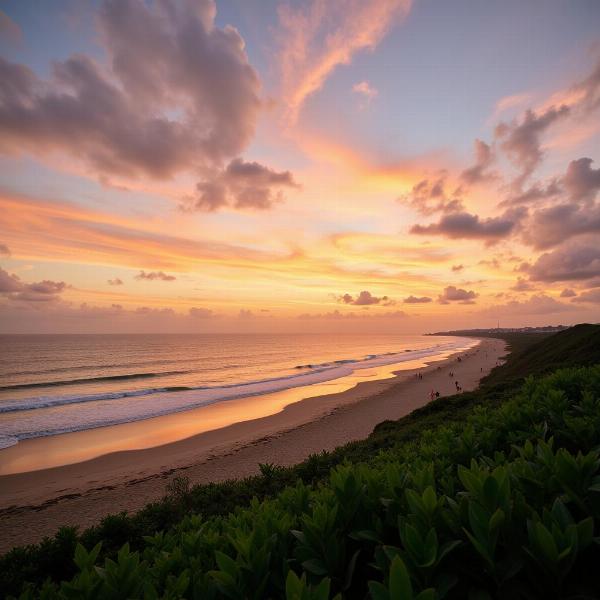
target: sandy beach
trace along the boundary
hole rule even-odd
[[[456,354],[418,369],[423,379],[415,378],[415,369],[399,371],[389,378],[358,383],[349,389],[309,398],[298,397],[280,411],[265,417],[254,418],[180,439],[182,423],[192,417],[186,413],[160,418],[162,426],[154,446],[142,449],[113,452],[74,464],[0,476],[0,553],[16,545],[38,542],[45,536],[54,534],[60,526],[73,525],[84,528],[96,523],[108,514],[125,510],[134,511],[164,495],[166,484],[175,476],[185,474],[193,484],[248,476],[258,472],[258,463],[272,462],[284,466],[300,462],[312,453],[333,449],[347,442],[367,437],[376,425],[385,419],[397,419],[426,404],[431,389],[438,390],[442,397],[455,394],[454,379],[458,380],[465,391],[476,388],[481,378],[489,372],[506,353],[504,340],[485,339],[476,347],[460,354],[461,362]],[[31,455],[49,455],[49,445],[58,443],[56,439],[39,438],[22,442]],[[90,435],[90,431],[69,435],[70,444],[77,445],[77,436]],[[114,435],[114,427],[96,431],[105,438]],[[141,422],[126,430],[134,435],[135,429],[149,426]],[[237,405],[228,403],[228,407],[214,410],[235,410]],[[450,368],[456,375],[452,379],[448,375]]]

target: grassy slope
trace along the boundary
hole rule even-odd
[[[173,526],[187,513],[191,511],[208,516],[227,514],[239,506],[247,505],[253,497],[265,498],[272,495],[299,479],[308,484],[314,484],[328,477],[331,468],[345,461],[358,462],[368,461],[380,451],[398,446],[417,439],[423,432],[441,424],[459,421],[477,405],[483,403],[499,403],[513,391],[527,375],[541,374],[560,366],[583,365],[600,363],[600,326],[581,325],[551,336],[540,338],[540,334],[510,334],[505,337],[512,351],[505,365],[497,368],[483,381],[479,390],[435,401],[400,420],[380,424],[366,440],[348,444],[332,452],[314,456],[294,467],[283,469],[263,466],[263,475],[238,481],[196,486],[190,490],[172,494],[163,501],[150,505],[134,516],[119,515],[106,518],[99,526],[90,529],[79,535],[74,530],[63,530],[54,538],[45,540],[42,544],[13,550],[0,560],[0,588],[15,594],[25,581],[40,582],[49,577],[56,580],[71,577],[74,568],[64,557],[72,554],[78,539],[88,548],[103,540],[103,554],[111,557],[124,542],[129,542],[133,548],[141,547],[144,536]]]

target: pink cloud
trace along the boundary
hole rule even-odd
[[[35,302],[50,302],[58,300],[61,293],[68,287],[66,283],[62,281],[58,282],[49,280],[31,283],[25,283],[16,274],[10,274],[0,267],[0,294],[12,301]]]
[[[282,94],[287,106],[287,117],[290,123],[295,122],[306,99],[322,87],[329,76],[338,66],[349,64],[356,52],[375,48],[392,26],[405,18],[411,7],[411,0],[342,0],[334,3],[324,0],[313,0],[306,5],[296,7],[286,4],[279,8],[281,48],[279,58],[283,84]]]
[[[468,184],[474,184],[489,181],[497,178],[499,174],[488,171],[495,159],[494,154],[490,145],[481,140],[476,139],[474,143],[475,157],[475,164],[462,172],[460,178]]]
[[[255,162],[246,162],[239,158],[231,161],[227,167],[221,171],[210,173],[208,177],[197,184],[197,195],[185,198],[182,204],[183,210],[199,210],[209,212],[214,211],[225,206],[234,206],[238,208],[267,209],[272,207],[275,203],[283,200],[282,188],[300,188],[289,171],[279,172]]]
[[[543,294],[536,294],[525,300],[521,301],[513,300],[501,305],[495,305],[481,311],[482,315],[490,316],[496,318],[499,316],[516,316],[543,315],[567,312],[574,310],[572,306],[562,303],[547,295]]]
[[[447,175],[444,171],[439,177],[423,179],[413,186],[410,192],[398,198],[398,202],[407,206],[415,210],[422,215],[427,216],[440,212],[446,214],[459,212],[465,208],[462,202],[462,192],[461,188],[457,188],[450,192],[447,191]]]
[[[371,85],[368,81],[364,80],[360,82],[355,84],[354,84],[352,88],[353,92],[357,93],[365,99],[368,105],[378,94],[378,90]]]
[[[509,236],[516,228],[523,216],[523,212],[518,210],[508,211],[498,217],[482,219],[478,216],[465,212],[458,212],[443,216],[439,222],[424,226],[417,224],[410,229],[410,233],[421,235],[441,235],[456,239],[483,239],[489,244],[495,243],[502,238]]]
[[[438,296],[438,302],[441,304],[448,304],[452,302],[457,302],[461,304],[474,304],[478,294],[472,290],[468,291],[464,289],[453,286],[449,286],[444,289],[443,293]]]
[[[141,280],[147,280],[152,281],[156,280],[167,281],[172,281],[176,280],[176,276],[166,274],[162,271],[158,271],[146,272],[142,270],[136,277],[136,279]]]
[[[104,183],[119,187],[110,177],[169,179],[182,172],[206,172],[207,186],[216,171],[218,180],[214,185],[223,185],[220,170],[246,148],[254,135],[257,118],[261,105],[259,76],[249,63],[240,33],[230,25],[220,28],[215,25],[216,6],[213,1],[166,3],[146,3],[134,0],[104,0],[96,14],[101,43],[109,61],[104,65],[88,56],[79,54],[54,63],[51,79],[42,80],[27,66],[0,59],[0,150],[10,155],[24,151],[39,156],[55,151],[81,159]],[[263,188],[235,189],[236,206],[269,204]],[[233,160],[224,174],[238,166]]]
[[[357,296],[353,296],[347,293],[337,298],[338,302],[348,304],[359,306],[365,306],[381,304],[385,306],[390,306],[396,303],[387,296],[376,297],[371,294],[371,292],[365,290],[360,292]]]

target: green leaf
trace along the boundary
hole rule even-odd
[[[238,567],[236,561],[222,552],[220,551],[216,551],[215,554],[216,561],[221,571],[233,576],[237,573]]]
[[[583,520],[577,524],[577,530],[578,544],[580,549],[584,549],[592,543],[594,527],[594,519],[590,517]]]
[[[290,569],[287,576],[286,581],[286,596],[287,600],[300,600],[302,592],[306,579],[305,574],[302,575],[302,579],[298,578],[298,577],[294,571]]]
[[[505,521],[505,515],[503,510],[497,509],[494,513],[490,519],[489,524],[489,529],[490,533],[496,533]]]
[[[74,561],[77,567],[82,571],[86,568],[88,555],[84,547],[79,543],[78,543],[75,549],[74,557]]]
[[[349,537],[358,541],[368,541],[378,543],[382,542],[381,541],[378,535],[375,531],[369,530],[359,530],[351,533]]]
[[[424,545],[424,550],[423,554],[424,560],[419,566],[425,568],[432,566],[436,562],[438,551],[438,541],[436,532],[434,528],[431,528],[428,533],[425,540]]]
[[[360,553],[360,549],[353,554],[351,559],[347,568],[346,573],[344,585],[343,590],[347,590],[350,588],[356,565],[357,559]]]
[[[428,513],[432,514],[437,506],[437,499],[435,491],[432,486],[428,486],[425,490],[422,497],[423,503]]]
[[[392,562],[390,570],[389,585],[389,589],[390,597],[394,599],[411,600],[413,597],[413,592],[409,574],[407,569],[404,563],[400,557],[396,557]]]
[[[302,562],[302,565],[305,570],[313,574],[318,576],[322,576],[328,574],[328,570],[320,559],[313,558]]]
[[[330,578],[324,578],[318,585],[314,590],[313,595],[314,600],[329,600],[330,584]],[[337,594],[336,598],[341,598],[341,596]]]
[[[374,581],[369,581],[368,585],[371,596],[373,600],[391,600],[389,593],[386,587],[382,583]]]
[[[423,554],[423,542],[416,528],[410,524],[406,524],[403,529],[402,541],[411,555],[416,560],[420,560]]]
[[[552,535],[544,525],[538,522],[533,524],[533,531],[540,548],[547,560],[555,564],[558,562],[558,550],[554,539]]]
[[[477,551],[484,559],[489,566],[493,567],[494,565],[493,560],[491,556],[486,547],[481,544],[466,528],[463,528],[464,533],[465,533]]]

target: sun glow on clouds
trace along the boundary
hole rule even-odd
[[[217,5],[210,0],[149,4],[133,0],[102,0],[95,15],[103,59],[75,52],[55,62],[51,76],[44,77],[31,66],[0,57],[0,174],[0,328],[22,322],[43,330],[53,322],[58,330],[103,330],[107,322],[124,329],[190,331],[372,329],[414,331],[494,323],[500,315],[515,325],[599,319],[600,178],[600,59],[584,69],[542,94],[531,72],[531,90],[503,80],[502,93],[491,102],[474,81],[463,82],[484,116],[478,130],[457,130],[456,147],[474,148],[469,158],[451,146],[433,145],[417,155],[395,124],[409,109],[409,99],[437,73],[428,61],[436,42],[435,7],[414,5],[408,0],[312,0],[278,3],[276,23],[265,24],[261,43],[273,62],[260,71],[254,63],[259,47],[246,39],[241,24],[217,25]],[[335,128],[320,127],[319,104],[333,97],[352,111],[335,111]],[[4,15],[24,44],[31,35],[31,24],[15,15]],[[420,54],[398,54],[398,43],[405,39],[424,39]],[[454,90],[440,91],[439,111],[445,110],[444,94],[464,94],[458,81]],[[27,178],[43,171],[47,185],[31,186]],[[368,140],[353,119],[373,124]],[[589,21],[600,20],[600,7],[591,7]],[[391,78],[403,81],[402,94],[389,85]],[[448,129],[463,115],[448,114]],[[503,79],[499,70],[489,74],[495,83]],[[42,40],[51,54],[53,39]]]

